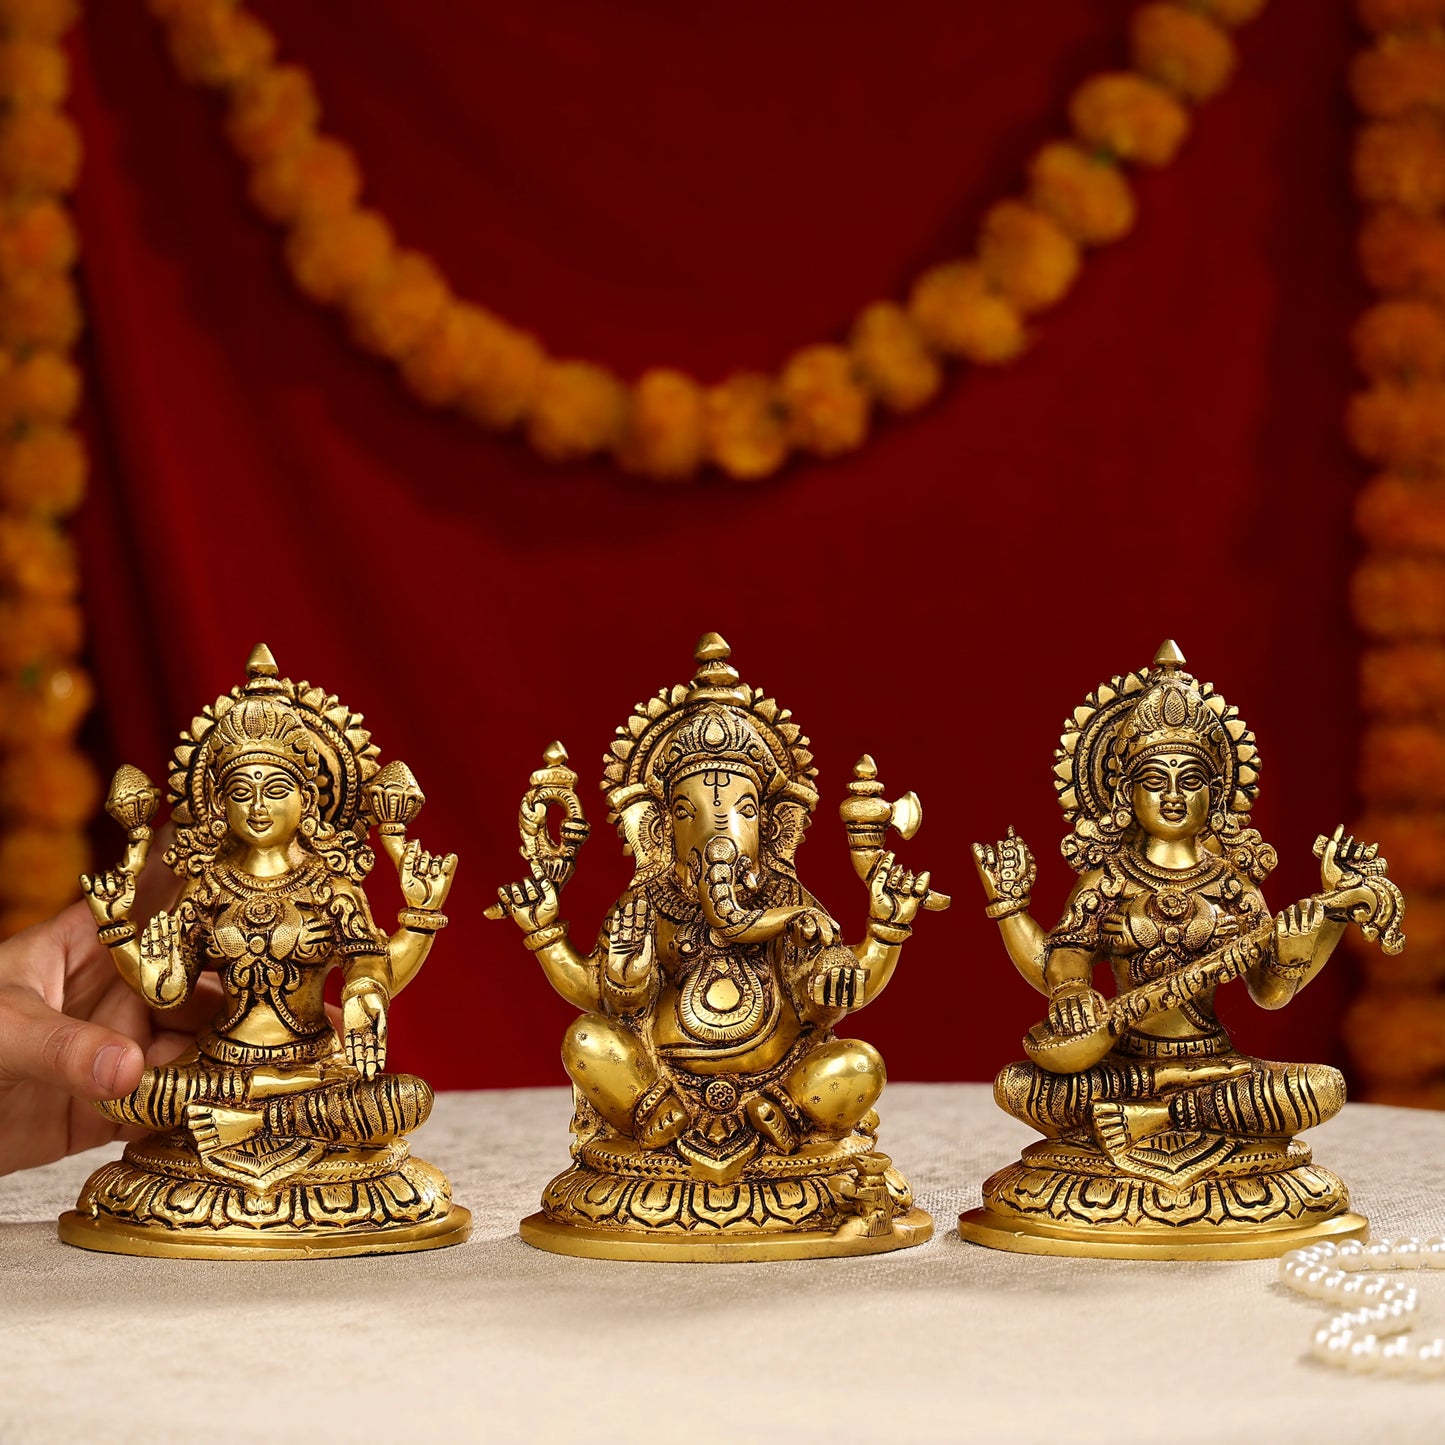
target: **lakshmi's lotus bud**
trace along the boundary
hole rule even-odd
[[[105,804],[106,813],[132,837],[148,829],[159,805],[160,791],[142,770],[126,763],[118,768],[113,777]]]
[[[384,766],[364,789],[364,807],[370,819],[383,835],[403,835],[424,806],[425,797],[409,767],[403,762],[396,760]]]

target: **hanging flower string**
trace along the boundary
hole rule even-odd
[[[1360,951],[1365,987],[1346,1020],[1346,1037],[1369,1099],[1445,1108],[1445,0],[1359,0],[1358,13],[1373,42],[1353,61],[1350,84],[1363,119],[1354,146],[1354,184],[1364,210],[1359,240],[1361,270],[1379,296],[1358,320],[1352,337],[1356,363],[1367,384],[1350,401],[1346,428],[1357,452],[1380,469],[1359,494],[1354,522],[1368,549],[1351,584],[1355,618],[1367,642],[1361,660],[1361,699],[1366,721],[1362,742],[1360,788],[1368,814],[1358,829],[1381,842],[1410,897],[1413,947],[1409,955],[1382,966],[1377,955]]]
[[[76,17],[76,0],[0,0],[0,938],[48,915],[78,895],[78,875],[89,863],[84,827],[98,800],[98,778],[73,739],[94,692],[78,661],[82,634],[77,559],[64,523],[82,499],[86,476],[85,450],[73,424],[82,382],[70,354],[81,328],[81,308],[72,275],[78,252],[77,233],[65,199],[75,186],[82,158],[79,132],[60,108],[68,91],[68,61],[60,42]]]
[[[1224,88],[1237,62],[1230,29],[1255,17],[1266,0],[1158,0],[1135,9],[1129,26],[1133,70],[1096,75],[1077,88],[1068,106],[1073,136],[1044,145],[1029,163],[1026,194],[1000,201],[987,213],[974,255],[933,267],[917,278],[905,304],[881,299],[860,311],[845,342],[808,345],[791,354],[777,375],[741,371],[709,387],[674,369],[649,369],[630,385],[601,364],[551,357],[538,340],[490,311],[456,297],[431,259],[399,245],[386,218],[361,204],[362,174],[352,150],[318,129],[321,110],[315,85],[304,67],[274,63],[275,37],[236,0],[150,0],[183,77],[226,96],[230,140],[250,167],[250,193],[260,211],[286,229],[285,258],[297,286],[312,300],[340,310],[358,344],[394,363],[411,392],[431,406],[455,408],[490,430],[521,429],[538,455],[557,463],[610,454],[624,470],[661,481],[683,480],[710,464],[738,481],[773,475],[795,452],[825,458],[851,452],[865,441],[874,407],[899,414],[918,410],[938,393],[947,361],[1000,366],[1023,353],[1030,318],[1058,302],[1074,284],[1085,249],[1117,241],[1131,229],[1136,212],[1125,165],[1159,167],[1170,163],[1191,128],[1190,108]]]

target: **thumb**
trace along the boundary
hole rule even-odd
[[[143,1055],[138,1043],[113,1030],[68,1017],[50,1008],[35,992],[19,986],[0,987],[0,1078],[35,1082],[83,1099],[108,1099],[120,1096],[138,1085],[143,1067]]]

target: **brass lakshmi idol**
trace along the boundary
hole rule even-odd
[[[1367,1222],[1350,1211],[1347,1189],[1292,1135],[1331,1118],[1344,1104],[1344,1080],[1327,1065],[1270,1063],[1237,1052],[1214,1014],[1217,987],[1238,978],[1261,1007],[1281,1008],[1323,968],[1350,921],[1391,954],[1402,948],[1402,900],[1374,847],[1335,835],[1316,840],[1323,891],[1271,916],[1259,889],[1278,859],[1248,822],[1260,768],[1253,735],[1224,698],[1183,670],[1184,656],[1167,641],[1149,668],[1114,678],[1087,698],[1067,721],[1054,772],[1070,830],[1062,852],[1080,876],[1061,922],[1048,934],[1027,913],[1035,868],[1027,846],[1015,836],[973,850],[989,903],[1015,967],[1049,1002],[1046,1016],[1023,1041],[1029,1061],[1008,1065],[994,1082],[998,1105],[1047,1136],[983,1185],[984,1206],[959,1220],[963,1238],[1019,1252],[1159,1258],[1244,1258],[1276,1255],[1311,1239],[1360,1236]],[[1093,990],[1093,969],[1107,960],[1117,987],[1112,999]]]
[[[404,1136],[428,1117],[433,1093],[420,1077],[385,1072],[390,1001],[417,974],[446,918],[440,911],[455,873],[456,856],[432,857],[405,833],[425,800],[408,768],[396,761],[381,769],[361,717],[320,688],[279,678],[269,649],[258,645],[247,662],[248,681],[203,710],[176,748],[169,782],[176,841],[165,857],[184,883],[178,902],[138,931],[129,919],[160,793],[141,772],[126,766],[117,772],[106,809],[128,832],[129,846],[117,870],[81,880],[100,933],[123,979],[155,1010],[186,1003],[207,967],[219,972],[221,1006],[193,1047],[169,1064],[147,1068],[133,1093],[96,1106],[113,1121],[151,1131],[88,1179],[76,1207],[60,1219],[60,1238],[85,1248],[127,1254],[259,1259],[411,1251],[458,1243],[470,1232],[470,1214],[451,1203],[449,1182],[436,1168],[411,1156]],[[366,837],[374,825],[406,900],[390,938],[374,924],[362,883],[375,859]],[[323,1004],[323,984],[333,968],[343,974],[340,1039]]]
[[[868,1043],[834,1037],[835,1026],[887,987],[917,911],[949,903],[883,847],[889,825],[910,838],[921,818],[915,796],[887,803],[870,759],[860,762],[842,808],[855,868],[869,889],[866,936],[853,947],[840,942],[838,926],[798,881],[793,860],[818,799],[807,740],[777,703],[740,681],[722,638],[710,633],[698,643],[696,676],[639,704],[612,742],[603,782],[610,811],[637,869],[590,954],[570,943],[557,899],[587,832],[561,745],[552,746],[521,805],[522,850],[533,876],[501,891],[489,917],[512,916],[556,991],[583,1011],[564,1036],[563,1061],[574,1086],[573,1165],[545,1188],[542,1211],[522,1222],[522,1238],[546,1250],[593,1257],[713,1261],[878,1253],[922,1242],[933,1225],[877,1143],[877,1101],[886,1081],[882,1058]],[[547,830],[548,807],[564,814],[557,840]]]

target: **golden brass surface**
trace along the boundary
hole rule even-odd
[[[201,711],[180,739],[168,781],[175,840],[165,860],[184,882],[179,899],[137,931],[130,917],[161,791],[133,766],[117,770],[106,809],[128,834],[125,855],[116,870],[82,878],[85,897],[122,978],[155,1010],[176,1009],[192,1000],[204,970],[219,974],[221,1005],[192,1048],[170,1063],[149,1067],[131,1094],[96,1106],[107,1118],[147,1132],[92,1175],[59,1228],[63,1241],[94,1250],[154,1256],[266,1259],[411,1251],[458,1243],[468,1235],[470,1214],[451,1202],[449,1181],[433,1166],[411,1156],[404,1137],[428,1117],[433,1094],[420,1077],[385,1072],[391,1002],[421,969],[438,931],[458,860],[426,853],[406,832],[426,800],[408,768],[396,761],[378,770],[377,749],[357,714],[319,687],[283,679],[264,644],[248,658],[246,682]],[[403,905],[389,937],[374,924],[363,882],[376,861],[368,840],[372,828],[398,876]],[[323,986],[333,969],[342,975],[340,1032],[327,1012]]]
[[[632,713],[606,755],[602,787],[636,873],[589,953],[576,950],[559,915],[560,895],[588,833],[564,749],[553,743],[521,804],[521,849],[531,876],[500,890],[488,917],[512,917],[554,988],[583,1012],[563,1038],[563,1061],[574,1087],[573,1164],[545,1188],[542,1211],[522,1223],[522,1238],[542,1249],[600,1258],[717,1261],[871,1254],[922,1243],[933,1226],[876,1140],[884,1064],[870,1044],[836,1037],[835,1026],[878,996],[889,982],[917,912],[949,905],[885,846],[889,827],[909,838],[922,820],[915,795],[887,803],[871,758],[860,760],[841,810],[855,869],[867,888],[868,920],[861,942],[844,945],[839,926],[798,881],[794,857],[818,800],[809,745],[785,709],[739,680],[724,640],[710,633],[699,642],[693,682],[664,689]]]
[[[1238,979],[1262,1008],[1282,1008],[1323,969],[1350,922],[1392,954],[1403,948],[1403,901],[1375,847],[1336,833],[1316,839],[1322,890],[1273,915],[1259,888],[1278,860],[1249,822],[1261,765],[1252,732],[1212,686],[1192,678],[1175,643],[1165,642],[1150,667],[1110,679],[1072,712],[1055,758],[1055,783],[1070,830],[1062,852],[1080,876],[1056,928],[1046,932],[1027,912],[1036,869],[1031,851],[1013,831],[994,845],[974,845],[975,863],[1008,954],[1021,975],[1048,1000],[1047,1011],[1022,1041],[1027,1060],[1006,1066],[994,1082],[999,1106],[1046,1136],[983,1184],[983,1207],[960,1217],[961,1237],[1017,1252],[1160,1258],[1251,1258],[1280,1254],[1309,1241],[1359,1236],[1367,1221],[1350,1211],[1348,1189],[1293,1135],[1331,1118],[1344,1103],[1344,1080],[1333,1067],[1259,1060],[1236,1050],[1214,1012],[1214,991]],[[1094,990],[1094,970],[1105,962],[1114,976],[1113,997]]]

